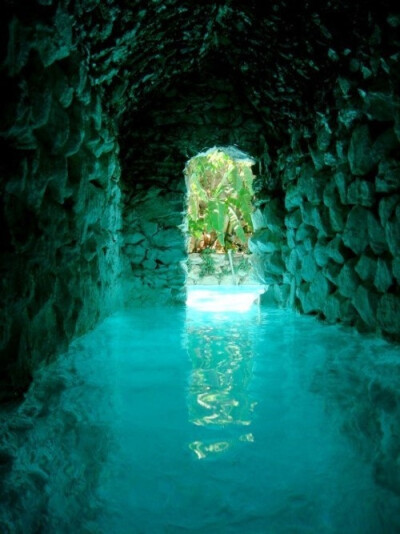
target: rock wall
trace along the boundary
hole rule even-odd
[[[182,300],[185,274],[180,263],[185,256],[185,189],[183,170],[187,160],[209,147],[234,145],[257,159],[255,234],[251,242],[255,269],[261,280],[271,285],[276,299],[333,322],[341,321],[397,338],[400,329],[399,258],[399,34],[400,19],[385,0],[379,7],[359,2],[344,3],[338,7],[307,2],[297,11],[286,3],[262,7],[213,4],[196,7],[195,11],[171,1],[168,9],[161,3],[78,1],[35,0],[25,5],[6,0],[0,26],[6,56],[1,58],[0,163],[0,218],[3,234],[0,336],[1,363],[11,392],[27,384],[31,369],[118,305],[122,278],[125,303],[154,299],[164,302]],[[124,184],[120,185],[120,158]],[[336,21],[346,22],[346,32]]]
[[[12,397],[28,384],[32,370],[56,351],[63,350],[71,339],[82,334],[113,309],[119,300],[118,277],[120,272],[118,231],[121,227],[118,146],[112,122],[103,110],[100,92],[91,84],[85,64],[73,40],[72,18],[60,7],[54,8],[47,6],[37,17],[28,11],[12,17],[3,35],[8,35],[8,52],[2,67],[5,75],[2,79],[4,111],[1,115],[0,140],[2,150],[0,187],[1,191],[0,215],[3,246],[0,263],[1,273],[0,362],[2,370],[2,398]]]
[[[276,178],[283,185],[279,191],[267,193],[267,186],[260,196],[260,206],[254,215],[256,231],[250,242],[260,277],[267,282],[276,284],[278,301],[291,303],[305,313],[314,313],[331,323],[338,321],[357,326],[361,331],[378,331],[391,338],[400,339],[400,77],[397,55],[380,54],[376,42],[370,56],[361,61],[350,57],[348,77],[339,77],[334,92],[334,102],[322,113],[317,113],[310,127],[292,128],[290,144],[280,149],[278,158],[269,170],[269,179]],[[400,26],[400,19],[388,19],[387,27],[376,31],[378,36]]]
[[[206,250],[201,253],[190,253],[186,265],[187,276],[186,285],[236,285],[257,284],[253,271],[251,263],[251,255],[242,253],[232,253],[232,260],[234,275],[232,275],[232,270],[230,260],[228,254],[211,253]]]
[[[138,302],[144,304],[157,302],[158,304],[183,302],[185,295],[185,274],[181,262],[186,259],[185,235],[182,226],[185,208],[185,196],[183,179],[162,186],[151,185],[145,189],[140,189],[132,196],[125,195],[122,251],[123,257],[124,303],[128,306]]]

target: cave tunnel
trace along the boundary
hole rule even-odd
[[[388,534],[400,532],[400,10],[390,0],[278,1],[207,0],[203,2],[122,0],[3,0],[1,21],[0,206],[1,239],[0,388],[0,531],[6,533],[273,533]],[[186,189],[184,170],[188,160],[214,147],[230,147],[254,159],[253,234],[249,242],[254,272],[265,291],[245,314],[222,309],[210,316],[187,307]]]

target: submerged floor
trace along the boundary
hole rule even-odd
[[[0,531],[16,533],[82,533],[311,534],[388,534],[400,532],[400,438],[399,434],[400,348],[335,327],[322,325],[312,318],[299,316],[293,312],[252,306],[246,314],[227,311],[206,312],[197,309],[149,308],[117,314],[73,345],[67,356],[39,371],[25,402],[16,410],[10,407],[2,440],[4,481],[1,498]],[[10,454],[15,457],[14,466],[6,461]]]

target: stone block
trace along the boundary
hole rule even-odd
[[[261,229],[266,228],[266,222],[264,218],[262,210],[259,208],[257,209],[251,213],[251,218],[254,232]]]
[[[393,278],[390,263],[382,258],[378,258],[376,272],[374,280],[374,284],[377,290],[382,293],[385,293],[393,283]]]
[[[70,192],[68,185],[68,175],[67,160],[62,156],[57,156],[55,157],[49,156],[42,152],[40,156],[40,162],[38,172],[41,178],[47,182],[47,190],[55,201],[59,203],[63,203],[64,199],[69,196]]]
[[[307,282],[312,282],[314,279],[318,271],[318,268],[313,254],[309,253],[301,258],[301,275],[303,279]]]
[[[301,243],[307,240],[317,241],[316,240],[316,232],[314,228],[304,223],[301,223],[296,232],[295,239],[297,243]]]
[[[183,245],[184,241],[184,236],[179,228],[170,228],[163,230],[159,229],[159,231],[151,238],[151,242],[154,247],[169,248],[179,248]]]
[[[350,325],[350,324],[354,324],[357,318],[357,313],[354,307],[349,299],[342,298],[340,304],[340,320],[342,323]]]
[[[37,137],[46,147],[52,154],[60,154],[63,148],[66,144],[70,135],[70,122],[68,113],[55,101],[53,101],[47,124],[43,126],[34,132]]]
[[[265,203],[263,207],[255,210],[251,215],[253,225],[253,229],[256,231],[260,229],[267,228],[272,231],[279,233],[282,231],[283,221],[284,214],[280,203],[277,199],[270,199]]]
[[[266,220],[267,226],[271,231],[279,234],[283,232],[284,209],[282,204],[280,200],[274,199],[268,202],[265,206],[263,212]]]
[[[329,254],[327,248],[327,240],[323,239],[320,239],[315,245],[313,252],[316,263],[319,267],[323,267],[328,264],[329,258]]]
[[[361,285],[360,285],[352,299],[352,303],[355,308],[360,316],[364,323],[370,327],[375,327],[377,322],[377,310],[379,299],[378,295],[374,292]]]
[[[325,152],[327,153],[324,153],[324,162],[326,166],[331,167],[335,167],[337,166],[339,162],[338,160],[333,153],[329,152]]]
[[[35,129],[41,128],[43,126],[49,121],[50,113],[52,106],[52,93],[50,88],[46,86],[44,87],[39,86],[33,88],[30,93],[31,111],[31,115],[32,127]]]
[[[396,160],[390,159],[381,161],[379,165],[379,171],[375,181],[376,187],[376,191],[385,193],[398,192],[400,189],[400,163]]]
[[[146,235],[147,238],[153,237],[156,233],[158,230],[158,225],[156,222],[152,222],[144,220],[143,219],[140,223],[142,232]]]
[[[400,101],[398,97],[389,93],[371,91],[363,94],[363,110],[370,120],[388,122],[392,120],[395,109],[400,107]]]
[[[289,185],[286,190],[285,199],[285,208],[289,211],[290,211],[301,206],[303,201],[303,199],[302,195],[297,186],[297,185],[293,184],[289,184]]]
[[[369,173],[374,169],[375,161],[372,155],[372,145],[368,125],[361,125],[356,127],[353,131],[349,147],[348,156],[348,160],[352,174],[356,176],[363,176]]]
[[[304,313],[321,312],[323,309],[330,290],[330,284],[321,271],[320,270],[311,283],[303,283],[299,288],[297,294],[300,300]]]
[[[341,165],[342,164],[347,163],[347,140],[342,139],[338,139],[336,142],[336,154],[337,158]]]
[[[323,193],[323,201],[325,205],[330,208],[334,208],[338,206],[340,202],[340,199],[338,189],[334,180],[329,180],[326,184]]]
[[[297,250],[296,249],[292,249],[289,255],[285,258],[285,262],[287,270],[291,273],[294,274],[301,270],[301,264],[299,255]]]
[[[162,249],[164,250],[159,249],[155,251],[155,256],[156,262],[161,262],[162,264],[170,266],[170,265],[177,264],[186,258],[186,251],[182,248],[172,248],[170,249]]]
[[[391,127],[386,130],[378,136],[374,143],[372,149],[374,158],[379,162],[383,162],[389,159],[390,154],[398,148],[399,142],[395,133],[394,129]]]
[[[296,234],[296,230],[293,228],[288,228],[286,234],[287,245],[292,249],[293,248],[296,246],[296,240],[295,238]]]
[[[392,215],[392,219],[386,223],[385,230],[386,239],[388,244],[389,249],[393,256],[400,256],[400,204],[396,208],[394,218]]]
[[[339,204],[336,206],[329,208],[329,224],[331,229],[335,232],[343,232],[345,225],[345,218],[347,214],[346,210]]]
[[[309,152],[316,171],[319,171],[323,169],[325,165],[324,157],[324,153],[317,149],[310,146],[309,147]]]
[[[341,319],[341,302],[340,295],[336,293],[328,295],[323,306],[322,311],[326,320],[329,324],[333,324],[337,322]]]
[[[63,154],[67,157],[71,156],[77,153],[80,149],[83,143],[85,136],[86,131],[85,126],[84,113],[81,106],[77,103],[74,102],[68,110],[68,113],[70,121],[70,126],[69,135],[68,139],[63,147]]]
[[[360,280],[358,276],[355,271],[355,260],[348,260],[343,266],[341,270],[337,279],[337,283],[338,289],[341,295],[348,298],[353,298],[355,294],[360,283]]]
[[[306,224],[317,229],[318,233],[324,236],[330,235],[330,226],[328,220],[328,213],[323,206],[319,207],[313,205],[309,202],[304,202],[301,208],[302,217],[305,224]]]
[[[345,245],[357,254],[361,254],[365,250],[369,243],[368,226],[369,211],[364,208],[359,206],[356,206],[351,209],[348,216],[343,234],[343,241]]]
[[[280,252],[275,252],[268,255],[266,264],[266,273],[282,276],[286,270],[282,255]]]
[[[343,204],[347,204],[347,189],[349,181],[350,181],[348,175],[343,171],[339,171],[334,174],[334,178],[339,194],[341,203]]]
[[[392,269],[393,275],[395,278],[398,284],[400,285],[400,257],[397,257],[393,259],[392,264]]]
[[[310,172],[309,167],[305,167],[300,176],[298,182],[298,188],[302,196],[306,198],[308,202],[314,205],[320,205],[323,199],[323,194],[325,186],[325,180],[323,174],[318,174],[314,172]]]
[[[147,250],[147,248],[141,245],[126,245],[123,249],[125,253],[128,257],[130,262],[135,265],[138,265],[142,263],[145,258]]]
[[[355,266],[355,270],[361,280],[371,282],[374,280],[376,271],[376,260],[368,255],[362,254],[359,259]]]
[[[379,203],[379,216],[381,224],[385,226],[387,222],[391,217],[394,212],[397,205],[400,205],[400,195],[396,194],[391,194],[393,195],[383,197]]]
[[[325,117],[323,121],[317,131],[317,135],[316,139],[317,145],[318,150],[322,152],[326,152],[331,142],[332,136],[332,131],[328,124],[328,123]]]
[[[361,110],[353,108],[344,108],[346,109],[341,109],[338,114],[338,119],[339,123],[344,125],[346,129],[350,129],[355,122],[360,120],[362,118],[362,114]]]
[[[290,291],[290,285],[286,284],[274,284],[273,287],[273,296],[275,303],[279,306],[286,306],[288,303]]]
[[[268,258],[264,255],[256,254],[252,254],[250,258],[251,265],[252,265],[255,277],[258,280],[262,283],[266,283],[266,265]]]
[[[383,331],[393,335],[398,339],[400,338],[400,296],[393,294],[384,294],[380,299],[377,311],[377,320],[378,324]]]
[[[331,282],[336,285],[337,285],[337,280],[341,270],[341,266],[338,264],[331,262],[329,262],[322,270],[323,273],[326,278]]]
[[[262,229],[256,231],[250,238],[248,242],[249,249],[251,253],[268,253],[273,252],[280,249],[282,245],[282,239],[274,233],[267,229]]]
[[[139,232],[132,231],[125,234],[124,235],[124,241],[126,244],[135,245],[144,241],[145,240],[145,236]]]
[[[369,243],[371,248],[374,253],[379,255],[383,253],[388,250],[388,247],[384,228],[379,221],[371,211],[368,217],[368,229]]]
[[[156,261],[153,259],[145,259],[141,264],[144,269],[151,270],[155,270],[157,266],[157,265]]]
[[[326,249],[329,256],[333,261],[339,264],[345,263],[346,255],[345,248],[343,245],[342,239],[338,236],[329,241]]]
[[[347,204],[353,204],[368,207],[373,206],[375,199],[375,185],[371,182],[370,182],[356,178],[348,187],[347,194]]]
[[[300,208],[295,210],[287,214],[284,221],[287,228],[298,228],[302,222],[302,217]]]

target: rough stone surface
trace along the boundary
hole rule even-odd
[[[357,176],[363,176],[369,173],[373,168],[375,162],[372,153],[372,145],[368,126],[366,124],[355,127],[351,137],[348,155],[350,169],[352,173]]]
[[[359,254],[363,253],[369,243],[368,234],[368,222],[369,212],[365,209],[356,205],[350,210],[347,220],[343,235],[343,241],[346,246],[351,249],[354,253]]]

